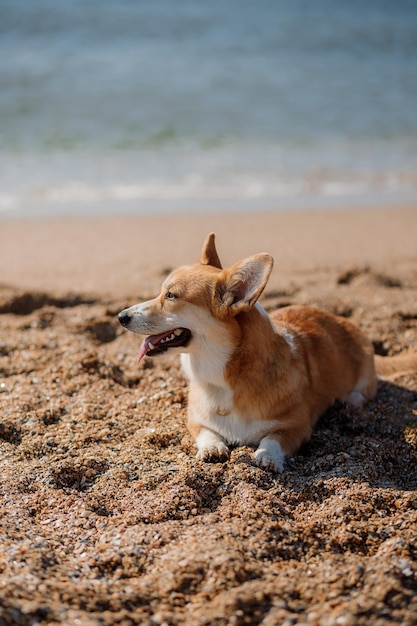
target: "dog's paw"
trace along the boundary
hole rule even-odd
[[[255,461],[258,466],[264,469],[279,473],[283,472],[284,460],[285,456],[283,453],[279,442],[274,439],[266,437],[261,442],[257,450],[255,451],[254,456]]]
[[[352,391],[349,395],[346,400],[347,403],[356,408],[361,409],[362,409],[365,403],[366,403],[366,399],[361,393],[354,391]]]
[[[197,459],[204,461],[218,462],[225,461],[230,457],[230,450],[221,436],[217,433],[211,430],[203,428],[197,437],[196,442],[198,450],[197,455]]]
[[[212,444],[210,446],[204,447],[199,449],[197,455],[197,459],[201,461],[210,462],[220,462],[227,461],[230,456],[230,451],[226,444],[220,441]]]

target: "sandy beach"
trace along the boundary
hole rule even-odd
[[[186,429],[187,387],[176,356],[170,354],[135,365],[140,338],[123,330],[115,317],[122,308],[157,294],[161,281],[172,268],[197,261],[205,234],[215,230],[219,253],[225,266],[257,252],[269,252],[275,257],[275,268],[261,301],[267,310],[295,303],[310,303],[349,318],[368,334],[380,355],[417,350],[417,207],[326,211],[26,219],[3,218],[0,222],[0,625],[71,624],[83,626],[179,625],[346,626],[414,625],[417,621],[417,376],[401,376],[393,382],[381,382],[378,395],[362,412],[338,403],[323,416],[310,443],[288,462],[279,477],[254,466],[250,448],[235,448],[228,463],[206,464],[196,461],[193,443]]]

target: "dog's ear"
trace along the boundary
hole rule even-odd
[[[248,258],[235,264],[231,269],[226,271],[226,278],[220,296],[220,307],[226,313],[233,316],[241,312],[249,310],[256,302],[260,296],[266,285],[273,267],[273,257],[265,253],[261,253]]]
[[[213,266],[222,270],[222,266],[216,250],[215,243],[215,233],[210,233],[207,237],[203,245],[200,261],[200,264]]]

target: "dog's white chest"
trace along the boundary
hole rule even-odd
[[[250,415],[240,415],[233,407],[233,392],[229,387],[215,388],[211,387],[206,389],[193,385],[189,408],[193,421],[220,435],[228,444],[245,445],[258,445],[261,439],[270,432],[276,425],[276,421],[251,420]]]
[[[189,413],[193,421],[218,434],[229,444],[244,445],[258,445],[261,440],[276,427],[276,421],[271,421],[252,419],[250,415],[239,414],[234,408],[233,397],[233,390],[225,383],[223,373],[223,364],[218,368],[212,368],[211,377],[217,384],[204,383],[193,367],[189,355],[181,354],[181,360],[184,371],[190,382]]]
[[[270,433],[273,428],[277,424],[274,422],[257,420],[253,421],[245,419],[233,412],[227,415],[219,415],[217,411],[207,420],[202,420],[203,425],[216,432],[223,437],[228,444],[245,445],[258,445],[263,437]]]

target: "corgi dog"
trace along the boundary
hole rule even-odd
[[[127,330],[146,336],[140,348],[139,361],[145,356],[152,357],[173,349],[181,353],[182,367],[189,382],[188,427],[197,447],[197,457],[203,461],[224,461],[230,456],[230,446],[247,445],[255,447],[254,460],[260,467],[282,472],[285,457],[294,453],[310,438],[313,428],[321,414],[337,400],[348,402],[357,407],[374,397],[377,387],[377,374],[388,376],[401,372],[417,372],[417,356],[375,357],[372,343],[359,329],[346,319],[313,307],[294,305],[279,309],[269,316],[258,301],[266,285],[273,266],[272,255],[261,253],[241,260],[228,269],[223,269],[215,245],[215,238],[212,232],[205,241],[199,263],[174,270],[164,282],[160,293],[155,299],[131,306],[118,314],[119,321]]]

